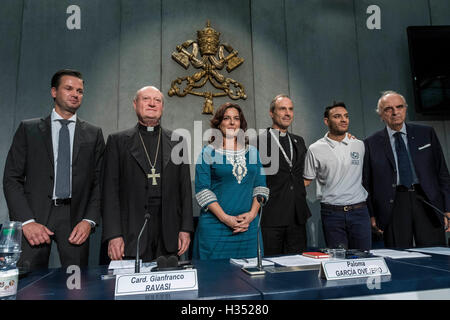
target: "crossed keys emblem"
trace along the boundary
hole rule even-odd
[[[207,26],[202,30],[197,31],[197,41],[192,40],[188,40],[176,47],[177,51],[172,53],[172,58],[183,67],[187,70],[191,63],[195,69],[202,69],[190,76],[180,77],[171,82],[171,87],[168,93],[171,96],[176,95],[180,97],[184,97],[188,94],[205,97],[202,114],[212,114],[214,110],[213,103],[213,97],[227,96],[234,100],[247,98],[244,88],[240,83],[235,80],[222,75],[218,70],[222,70],[226,65],[226,69],[229,73],[238,67],[244,62],[243,58],[238,57],[238,51],[234,50],[229,44],[225,43],[220,44],[219,39],[220,33],[212,28],[207,20]],[[202,91],[197,90],[202,87],[208,82],[215,88],[220,92]],[[193,51],[188,51],[191,46]],[[199,49],[201,57],[198,57]],[[179,87],[184,85],[184,89]]]

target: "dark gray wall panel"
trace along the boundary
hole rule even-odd
[[[269,108],[271,100],[278,94],[289,94],[289,75],[287,55],[286,33],[285,12],[284,1],[251,1],[252,34],[253,52],[255,106],[256,116],[256,125],[257,129],[269,127],[273,124],[269,115]]]
[[[446,0],[429,0],[430,7],[431,21],[431,25],[450,25],[450,1]],[[447,165],[450,163],[450,121],[446,119],[445,123],[446,133],[445,137],[444,137],[438,133],[440,140],[443,145],[444,151],[446,154]]]
[[[323,113],[325,106],[332,104],[334,100],[343,101],[348,105],[350,116],[350,129],[356,136],[362,136],[363,130],[359,91],[360,87],[355,29],[353,14],[353,5],[351,1],[341,0],[301,1],[286,0],[289,73],[290,90],[295,102],[295,116],[293,131],[304,136],[307,144],[310,144],[323,136],[327,130],[323,122]]]
[[[102,127],[106,133],[117,126],[117,111],[118,73],[119,67],[118,60],[119,44],[118,40],[120,19],[118,1],[90,1],[86,0],[77,2],[81,10],[81,30],[68,30],[66,26],[66,20],[69,16],[65,10],[71,3],[67,1],[46,1],[44,6],[40,1],[25,1],[24,20],[20,61],[16,123],[22,119],[47,115],[51,111],[52,101],[50,94],[50,79],[55,71],[62,68],[74,68],[81,71],[85,80],[85,94],[82,107],[79,112],[79,116]]]
[[[381,91],[388,90],[394,90],[403,94],[409,104],[408,117],[412,120],[414,115],[413,94],[406,29],[409,25],[429,25],[429,13],[427,0],[396,1],[380,0],[375,1],[367,0],[354,1],[358,43],[361,79],[361,88],[364,111],[364,118],[365,132],[367,137],[384,126],[375,112],[376,105]],[[381,10],[381,30],[369,30],[366,26],[366,21],[369,16],[366,11],[370,5],[378,5]]]
[[[248,97],[245,101],[241,99],[234,101],[242,107],[248,123],[249,128],[253,128],[255,124],[254,107],[252,53],[251,47],[250,12],[250,2],[237,0],[222,2],[215,2],[204,0],[194,2],[190,1],[163,1],[162,52],[162,88],[166,98],[164,110],[163,124],[172,130],[182,128],[194,133],[194,121],[201,121],[203,131],[210,127],[209,122],[211,116],[202,114],[204,98],[189,95],[182,98],[175,96],[169,98],[167,93],[173,80],[182,76],[191,75],[200,70],[191,66],[186,70],[171,58],[172,52],[176,51],[176,46],[187,40],[197,40],[197,31],[206,27],[206,20],[210,20],[212,28],[220,33],[220,43],[228,43],[239,52],[238,56],[244,58],[245,62],[229,74],[225,68],[218,71],[223,75],[231,78],[241,83],[245,89]],[[232,100],[227,97],[214,98],[214,105],[215,111],[222,104]],[[195,155],[200,151],[201,143],[197,137],[197,147],[194,151],[194,136],[192,136],[192,148],[193,152],[191,159],[195,162]],[[205,87],[211,89],[213,88],[208,84],[197,91],[205,91]],[[212,92],[219,92],[216,88]],[[195,168],[191,167],[192,174]]]
[[[365,109],[364,118],[367,136],[385,126],[374,111],[381,91],[390,89],[398,91],[404,95],[408,103],[408,119],[417,122],[434,126],[442,144],[444,152],[449,160],[448,151],[450,146],[446,135],[444,121],[426,121],[427,117],[414,112],[414,99],[406,30],[407,26],[417,25],[444,24],[450,22],[449,14],[450,10],[448,2],[440,1],[416,0],[412,1],[355,1],[356,14],[362,81],[362,97]],[[377,4],[381,10],[381,30],[367,30],[365,23],[367,17],[366,10],[368,5]]]
[[[16,127],[14,122],[14,118],[16,98],[17,70],[18,69],[22,23],[23,1],[12,0],[2,1],[2,6],[0,12],[0,32],[2,40],[0,42],[0,103],[0,111],[2,122],[0,129],[0,167],[1,172],[0,176],[3,180],[3,170],[6,156],[10,146],[12,137]],[[0,223],[8,219],[8,215],[7,208],[3,193],[3,183],[0,184]]]
[[[161,59],[162,77],[161,84],[162,90],[166,97],[162,122],[164,126],[172,130],[180,129],[189,131],[191,138],[190,158],[191,164],[191,178],[194,185],[195,171],[195,163],[203,145],[207,143],[203,138],[203,132],[210,128],[210,120],[212,116],[202,114],[204,99],[190,94],[183,98],[175,96],[169,98],[168,93],[172,81],[179,77],[191,75],[200,70],[190,65],[187,71],[171,58],[172,52],[176,51],[176,46],[188,40],[197,40],[197,31],[205,28],[207,20],[210,20],[211,27],[220,33],[220,43],[228,43],[239,52],[238,56],[245,59],[244,63],[229,74],[225,68],[219,71],[223,75],[239,82],[244,86],[248,98],[244,100],[240,99],[233,102],[240,104],[247,119],[249,128],[254,128],[255,122],[253,84],[253,71],[251,42],[250,5],[249,1],[242,1],[238,0],[217,2],[204,0],[193,1],[181,0],[162,1],[162,54]],[[227,97],[214,98],[214,107],[215,111],[222,104],[232,100]],[[194,215],[198,215],[200,210],[194,198]],[[211,85],[207,84],[198,91],[205,91],[205,88],[217,92]]]
[[[121,7],[120,60],[120,79],[118,119],[118,129],[121,130],[134,126],[137,120],[132,101],[137,90],[144,86],[153,85],[160,88],[161,70],[161,0],[150,0],[146,1],[138,0],[121,0]]]
[[[293,127],[293,132],[302,135],[305,139],[307,146],[324,136],[327,130],[323,122],[323,113],[325,106],[332,104],[334,100],[343,101],[347,104],[350,115],[350,131],[357,136],[363,136],[363,126],[361,110],[360,85],[353,5],[351,1],[340,0],[302,1],[286,0],[287,43],[290,91],[295,103],[295,117]],[[315,183],[307,188],[309,205],[313,216],[308,221],[308,244],[316,246],[324,245],[320,217],[320,206],[316,196]]]
[[[430,23],[433,25],[449,25],[450,23],[450,1],[446,0],[429,0],[430,15],[431,15],[430,19]]]
[[[55,71],[62,68],[74,68],[81,71],[85,80],[85,93],[82,106],[78,114],[82,118],[102,127],[105,136],[112,131],[116,131],[117,125],[119,54],[120,8],[118,0],[90,1],[86,0],[76,2],[81,10],[81,30],[67,30],[66,19],[70,16],[65,12],[71,2],[54,0],[43,3],[36,1],[25,1],[18,85],[18,96],[16,106],[15,126],[21,119],[45,116],[51,112],[52,100],[50,94],[50,79]],[[97,232],[90,240],[91,253],[90,264],[97,264],[101,232]],[[52,266],[58,265],[57,255],[52,253],[51,262]]]

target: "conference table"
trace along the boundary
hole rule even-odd
[[[169,300],[294,300],[306,299],[310,300],[325,299],[450,299],[450,256],[430,254],[430,257],[401,259],[384,258],[391,273],[391,276],[383,276],[378,279],[378,283],[373,283],[366,278],[327,280],[318,277],[319,270],[315,269],[287,272],[268,272],[260,276],[251,276],[243,272],[239,265],[231,264],[229,260],[191,261],[197,270],[198,280],[198,290],[169,293],[161,293],[124,297],[120,299]],[[81,269],[80,289],[68,289],[67,281],[71,274],[64,269],[51,269],[34,272],[19,280],[18,290],[16,300],[114,300],[115,279],[102,280],[102,275],[108,274],[108,266],[96,266]]]
[[[81,274],[80,289],[68,289],[67,281],[71,274],[66,273],[66,270],[62,268],[54,269],[49,269],[48,272],[39,272],[40,278],[33,281],[27,281],[23,284],[19,279],[18,291],[16,296],[16,300],[115,300],[114,292],[115,284],[115,280],[113,277],[102,281],[102,275],[108,275],[108,266],[97,266],[95,267],[81,268]],[[167,293],[162,293],[143,295],[136,295],[128,297],[120,297],[120,299],[168,300],[173,299],[187,299],[191,300],[200,299],[228,299],[251,300],[258,300],[262,298],[261,293],[240,277],[242,271],[237,267],[230,265],[229,260],[220,260],[216,261],[194,261],[193,264],[197,270],[198,280],[198,290]],[[36,278],[33,272],[29,275]]]
[[[382,276],[377,279],[380,283],[375,283],[374,278],[363,278],[332,280],[326,280],[318,277],[318,270],[310,270],[294,272],[266,274],[263,278],[247,278],[247,281],[261,292],[265,300],[277,299],[290,300],[306,299],[310,300],[325,299],[359,298],[364,299],[395,299],[403,297],[394,294],[405,293],[413,293],[417,296],[405,295],[409,298],[419,297],[432,299],[442,294],[447,294],[446,298],[450,300],[450,269],[445,270],[432,267],[427,267],[388,258],[384,258],[391,273],[391,276]],[[421,258],[415,260],[425,260],[430,258]],[[431,262],[423,264],[433,266]],[[428,292],[437,294],[425,295]]]

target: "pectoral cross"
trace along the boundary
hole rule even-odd
[[[157,183],[156,178],[160,178],[160,174],[159,173],[155,173],[156,169],[155,168],[151,168],[151,172],[152,172],[151,174],[147,174],[148,179],[152,179],[152,185],[157,185]]]

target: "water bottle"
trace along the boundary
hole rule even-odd
[[[22,230],[22,225],[20,222],[16,222],[8,222],[3,225],[0,232],[0,270],[7,270],[16,268],[16,265],[20,257],[21,250]]]
[[[19,272],[16,265],[20,257],[21,250],[22,230],[22,224],[19,222],[8,222],[4,224],[0,230],[0,299],[14,299],[17,291],[18,279]]]

